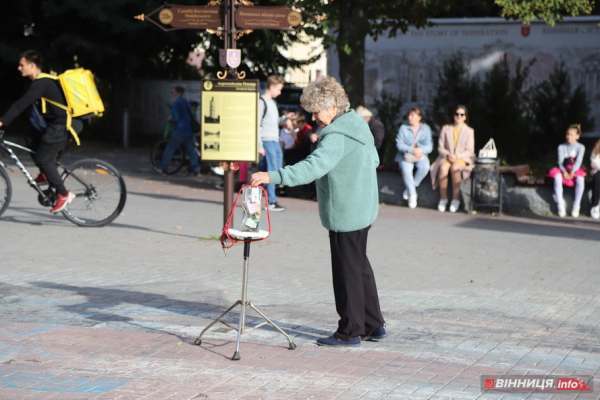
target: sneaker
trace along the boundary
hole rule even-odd
[[[441,212],[445,212],[448,201],[447,199],[443,199],[439,201],[438,206],[438,211]]]
[[[410,195],[408,201],[409,208],[413,209],[416,208],[417,204],[417,194],[412,194],[414,195]]]
[[[404,189],[403,194],[403,196],[402,194],[404,200],[408,200],[409,198],[409,194],[408,189]]]
[[[562,218],[566,216],[566,211],[564,203],[560,203],[562,204],[558,204],[558,216]]]
[[[153,170],[158,173],[164,176],[168,175],[167,174],[166,171],[165,171],[158,167],[153,166]]]
[[[222,184],[217,184],[216,183],[215,188],[219,190],[224,190],[224,185]]]
[[[51,213],[55,214],[60,212],[65,209],[67,205],[71,203],[76,197],[74,194],[69,191],[68,191],[66,196],[64,196],[59,194],[58,193],[56,202],[54,206],[50,211]]]
[[[188,177],[196,177],[201,176],[201,175],[200,171],[192,171],[187,174]]]
[[[459,208],[460,204],[460,200],[452,200],[450,205],[449,210],[451,213],[455,213]]]
[[[340,340],[332,336],[325,338],[317,339],[317,345],[321,346],[340,347],[356,347],[361,345],[361,338],[359,337],[354,338],[347,341]]]
[[[46,183],[48,182],[47,177],[44,173],[40,172],[39,174],[34,180],[37,184],[41,184]]]
[[[580,211],[580,207],[574,206],[573,206],[571,214],[571,216],[575,218],[579,217]]]
[[[598,205],[596,206],[591,208],[590,215],[592,218],[596,219],[600,219],[600,205]]]
[[[270,203],[268,209],[270,210],[268,211],[273,211],[277,212],[284,211],[285,209],[285,208],[281,206],[276,202],[274,203]]]
[[[214,166],[216,167],[211,167],[212,172],[217,175],[223,176],[224,174],[224,170],[222,166]]]
[[[362,338],[363,341],[378,341],[383,339],[387,337],[388,335],[386,331],[385,327],[381,327],[372,331],[372,332]]]

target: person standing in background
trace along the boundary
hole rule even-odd
[[[280,130],[279,125],[280,119],[277,104],[274,99],[280,95],[285,81],[279,76],[272,75],[267,78],[267,86],[259,102],[259,121],[258,152],[260,156],[259,167],[260,171],[276,170],[282,167],[283,161],[283,153],[279,139],[279,134]],[[276,198],[275,185],[271,184],[265,184],[269,203],[268,207],[270,211],[280,212],[286,209],[279,205]]]
[[[373,134],[375,146],[377,150],[380,161],[380,164],[383,160],[384,153],[385,135],[385,128],[382,122],[374,118],[372,112],[368,109],[362,106],[358,106],[356,109],[356,113],[367,121],[369,128]]]
[[[160,168],[155,171],[165,175],[172,157],[177,148],[183,144],[190,159],[190,167],[189,176],[197,176],[200,174],[199,159],[195,148],[194,137],[195,133],[192,130],[191,124],[192,118],[192,107],[189,101],[184,97],[185,89],[181,86],[176,86],[172,92],[174,101],[171,106],[171,112],[170,121],[174,126],[173,133],[163,155]]]

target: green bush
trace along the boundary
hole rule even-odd
[[[386,92],[383,92],[381,99],[375,101],[375,107],[377,110],[377,117],[384,125],[386,134],[384,144],[384,155],[381,164],[386,166],[390,166],[394,164],[394,159],[397,153],[395,141],[402,117],[400,113],[403,103],[400,96],[396,97]]]

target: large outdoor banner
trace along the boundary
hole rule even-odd
[[[519,58],[525,63],[535,58],[526,86],[529,87],[547,79],[557,62],[564,61],[570,73],[573,89],[581,83],[585,89],[591,110],[591,115],[596,121],[595,130],[586,134],[600,137],[600,30],[598,17],[566,18],[553,27],[539,21],[527,26],[517,21],[507,21],[501,18],[469,19],[432,19],[436,26],[424,29],[410,29],[406,34],[393,38],[380,37],[377,41],[366,38],[365,104],[371,107],[384,91],[396,96],[400,94],[404,102],[402,114],[416,106],[428,111],[434,98],[438,82],[438,74],[444,62],[457,52],[462,52],[472,73],[477,74],[487,71],[506,54],[510,63],[514,65]],[[337,54],[333,48],[328,51],[328,72],[339,79],[339,67]]]

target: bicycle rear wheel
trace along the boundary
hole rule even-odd
[[[172,157],[170,162],[167,167],[166,174],[174,174],[178,172],[183,166],[185,159],[185,149],[183,146],[179,146],[176,150]],[[151,154],[151,159],[152,165],[156,168],[161,168],[161,164],[164,153],[169,143],[169,139],[163,139],[156,144],[152,149]]]
[[[0,164],[0,217],[8,206],[10,202],[12,193],[12,188],[10,180],[6,171]]]
[[[85,159],[76,162],[66,168],[62,175],[67,189],[77,196],[62,212],[65,218],[77,225],[88,227],[100,227],[108,224],[118,217],[126,202],[126,188],[123,178],[117,169],[111,165],[103,161],[95,159]]]

